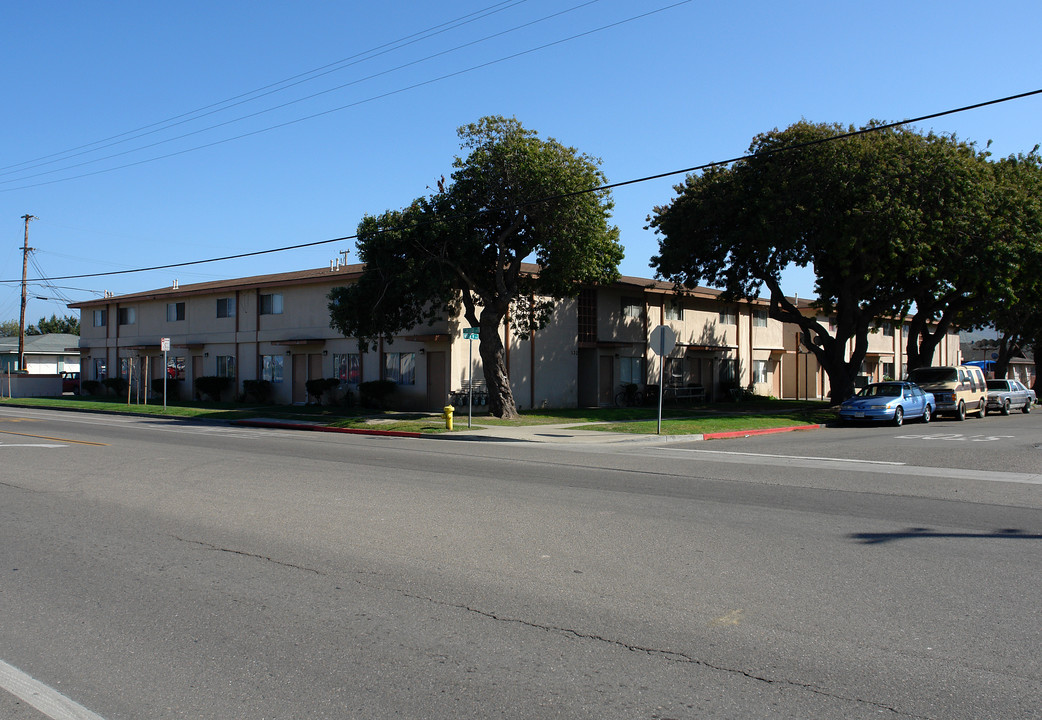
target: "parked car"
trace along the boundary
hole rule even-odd
[[[80,373],[78,372],[65,371],[60,373],[62,380],[62,393],[70,392],[75,395],[80,395]]]
[[[1036,393],[1016,380],[1002,379],[987,380],[987,409],[991,411],[995,410],[999,411],[1004,415],[1009,415],[1011,410],[1017,408],[1021,409],[1023,413],[1029,413],[1036,400]]]
[[[871,383],[840,405],[839,416],[842,422],[865,421],[878,421],[889,422],[896,426],[901,426],[905,419],[919,418],[925,423],[930,422],[935,408],[935,399],[932,393],[925,391],[914,383],[902,382]]]
[[[913,370],[909,373],[908,380],[918,385],[925,391],[933,393],[936,403],[933,408],[935,414],[950,413],[958,420],[964,420],[968,412],[977,413],[980,418],[985,418],[987,403],[987,390],[986,383],[982,370],[974,366],[960,365],[958,366],[944,366],[922,367]]]

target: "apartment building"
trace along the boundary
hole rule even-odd
[[[304,403],[307,379],[338,377],[345,389],[357,390],[358,383],[380,379],[393,381],[399,387],[392,401],[400,409],[437,410],[445,405],[451,393],[483,378],[476,340],[463,339],[467,321],[458,315],[410,330],[361,353],[356,340],[342,337],[329,326],[328,295],[332,288],[356,281],[363,266],[333,264],[327,268],[183,285],[71,304],[81,311],[80,353],[84,380],[119,376],[161,384],[164,372],[182,398],[194,397],[197,377],[228,376],[240,392],[245,380],[263,379],[272,382],[275,403]],[[609,405],[625,383],[658,386],[664,376],[666,387],[688,389],[709,401],[729,398],[731,388],[752,388],[761,395],[816,398],[828,396],[828,382],[813,358],[799,346],[796,328],[768,317],[766,302],[725,302],[718,291],[700,287],[678,298],[669,284],[642,278],[624,277],[614,284],[585,289],[578,298],[561,300],[548,326],[519,340],[509,327],[502,332],[513,393],[519,408]],[[872,338],[863,370],[867,381],[901,376],[904,364],[900,327],[883,325]],[[679,341],[663,362],[649,346],[650,332],[659,325],[671,326]],[[941,349],[938,364],[958,361],[958,338],[955,334]],[[171,340],[165,363],[160,339]],[[799,301],[809,314],[815,312],[808,301]]]

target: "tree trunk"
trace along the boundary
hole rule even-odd
[[[479,331],[479,352],[482,362],[482,368],[488,394],[490,413],[497,418],[510,419],[519,417],[511,389],[505,358],[505,349],[500,333],[504,315],[489,308],[484,308],[480,314]]]

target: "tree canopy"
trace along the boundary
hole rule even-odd
[[[36,335],[58,333],[80,335],[80,323],[78,318],[73,315],[64,316],[60,318],[53,314],[50,319],[42,318],[35,324],[29,324],[25,329],[25,335]],[[0,321],[0,336],[17,336],[19,332],[19,320],[10,320],[8,321]]]
[[[649,224],[660,234],[659,254],[651,259],[659,275],[685,287],[704,283],[724,289],[730,298],[754,298],[765,288],[769,294],[771,317],[798,325],[805,345],[813,352],[830,379],[832,401],[841,401],[850,395],[868,348],[868,334],[885,317],[903,318],[913,304],[935,324],[945,311],[951,316],[993,276],[986,275],[994,260],[983,241],[993,237],[982,231],[988,176],[983,157],[974,147],[953,137],[873,124],[860,129],[802,121],[782,131],[776,130],[754,137],[749,158],[687,178],[670,204],[655,208]],[[791,265],[814,269],[817,309],[835,319],[833,332],[815,316],[806,316],[784,292],[780,275]]]
[[[363,218],[358,227],[357,251],[365,269],[357,283],[330,292],[331,326],[367,348],[379,337],[391,342],[397,333],[461,311],[468,323],[479,328],[479,349],[491,413],[502,418],[517,415],[507,373],[501,330],[507,318],[519,338],[545,325],[558,298],[576,296],[583,285],[616,280],[623,253],[616,228],[609,224],[613,204],[608,190],[595,190],[607,183],[596,159],[523,127],[516,119],[492,116],[458,129],[464,156],[455,158],[450,182],[438,181],[438,192],[415,199],[408,207]],[[531,259],[539,265],[538,273],[525,272],[521,264]]]

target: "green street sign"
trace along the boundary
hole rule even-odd
[[[479,339],[479,328],[474,327],[470,328],[463,329],[463,338],[468,340],[472,340]]]

